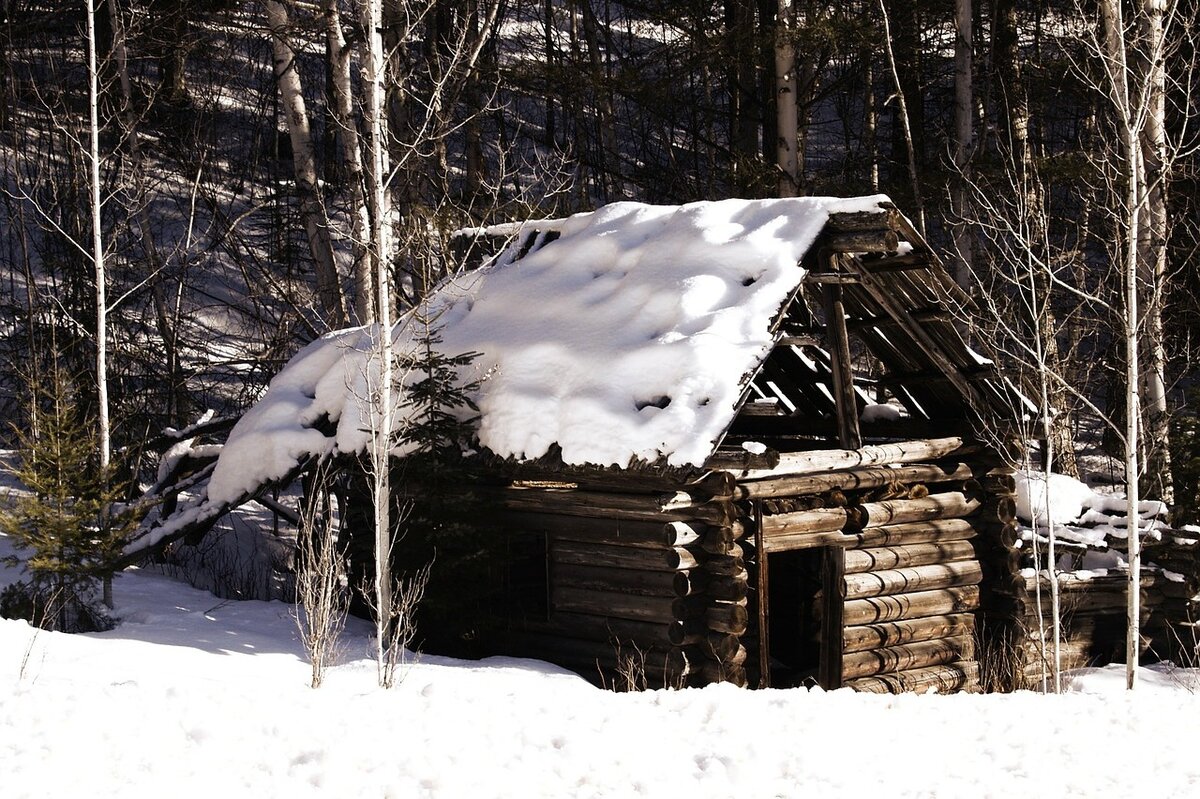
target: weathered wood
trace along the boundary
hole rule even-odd
[[[748,651],[738,644],[726,657],[714,658],[711,647],[706,643],[701,645],[677,647],[670,651],[668,658],[669,667],[673,672],[686,675],[695,673],[704,664],[716,661],[727,666],[743,666],[748,656]],[[725,636],[733,639],[734,643],[738,642],[736,636]]]
[[[845,604],[838,595],[844,579],[844,549],[830,547],[824,550],[822,560],[822,589],[820,629],[821,643],[818,665],[818,680],[824,690],[832,690],[843,686],[843,636],[846,623]]]
[[[940,616],[932,616],[909,620],[868,625],[845,627],[843,649],[845,653],[864,651],[936,639],[973,634],[976,626],[974,615],[965,613]]]
[[[553,611],[565,611],[617,618],[670,624],[678,618],[675,604],[679,598],[632,595],[615,591],[606,591],[576,588],[564,586],[554,586],[551,590],[551,604]]]
[[[919,544],[850,550],[846,554],[846,573],[853,574],[863,572],[946,563],[975,558],[974,546],[968,541],[948,541],[940,543]]]
[[[749,625],[749,613],[746,605],[731,603],[715,603],[704,610],[704,618],[710,630],[728,633],[741,636],[745,633]]]
[[[711,599],[724,601],[737,602],[746,598],[749,593],[749,588],[747,576],[747,571],[738,576],[716,575],[708,574],[704,580],[703,593]]]
[[[711,632],[706,622],[702,619],[689,619],[676,621],[667,627],[667,634],[669,642],[674,646],[681,646],[701,643]]]
[[[969,496],[961,492],[945,492],[918,499],[901,499],[862,504],[855,507],[850,515],[849,523],[860,529],[931,520],[968,517],[980,509],[982,502],[978,496]]]
[[[979,534],[979,528],[973,520],[957,518],[955,519],[939,519],[922,522],[915,522],[846,532],[846,538],[850,540],[849,547],[854,548],[875,547],[897,545],[913,545],[938,542],[936,543],[973,539]]]
[[[704,551],[714,555],[729,555],[739,551],[737,543],[745,534],[745,530],[740,521],[728,526],[712,526],[706,528],[699,545]]]
[[[933,333],[912,317],[905,305],[860,265],[855,264],[852,258],[850,263],[858,269],[863,277],[862,287],[881,308],[898,323],[907,335],[912,344],[919,348],[924,357],[943,374],[961,395],[963,402],[968,409],[987,408],[988,404],[975,386],[960,371],[961,367],[946,353],[943,342],[938,340]]]
[[[845,602],[843,611],[845,626],[872,624],[880,622],[905,620],[928,616],[952,614],[975,610],[979,607],[981,593],[978,585],[972,585],[945,589],[858,599]]]
[[[479,490],[508,510],[588,517],[595,517],[641,521],[700,521],[720,525],[730,525],[736,518],[736,513],[729,501],[713,500],[697,503],[689,495],[681,492],[669,495],[644,495],[562,489],[514,488],[489,488]]]
[[[675,571],[697,567],[700,563],[695,554],[685,548],[680,547],[656,550],[580,542],[560,538],[555,536],[550,545],[550,559],[552,563],[591,566],[601,566],[654,571]]]
[[[826,285],[837,285],[856,284],[861,282],[860,278],[855,275],[841,272],[813,271],[805,274],[804,279],[806,283]]]
[[[875,466],[827,473],[740,481],[735,490],[735,497],[744,499],[781,497],[824,493],[836,489],[844,491],[873,488],[889,485],[921,483],[959,482],[976,477],[978,470],[964,461],[942,464],[917,464],[897,466]]]
[[[835,212],[830,214],[826,223],[826,229],[835,232],[846,232],[866,229],[870,230],[883,229],[897,229],[899,224],[899,212],[894,208],[882,208],[876,210],[845,212]]]
[[[778,551],[772,543],[785,537],[842,530],[847,520],[847,509],[839,507],[825,508],[762,516],[761,529],[763,537],[763,545],[766,551]]]
[[[725,470],[733,472],[748,472],[752,470],[765,470],[769,471],[777,469],[780,459],[780,453],[772,449],[768,449],[761,453],[753,453],[740,449],[722,449],[713,453],[705,462],[705,468],[716,470]]]
[[[752,503],[754,538],[754,571],[756,606],[757,664],[758,662],[759,688],[767,688],[771,686],[770,636],[769,613],[769,580],[768,557],[764,519],[764,502],[755,499]]]
[[[971,659],[947,664],[877,676],[853,679],[847,682],[847,686],[861,692],[888,694],[921,691],[932,689],[940,693],[948,693],[977,688],[979,684],[979,664]]]
[[[571,638],[611,643],[620,642],[636,645],[647,649],[653,647],[665,648],[674,644],[671,630],[676,626],[683,627],[681,622],[664,623],[639,621],[596,615],[566,612],[555,612],[553,619],[522,622],[521,629],[533,633],[542,633]]]
[[[746,566],[741,547],[737,547],[737,553],[725,556],[711,556],[705,560],[704,568],[709,574],[732,576],[745,576]]]
[[[631,690],[685,687],[688,681],[686,676],[672,673],[667,666],[668,651],[659,648],[645,649],[636,646],[595,644],[589,649],[584,641],[572,647],[557,646],[555,642],[565,640],[549,636],[528,638],[517,632],[506,646],[507,653],[522,657],[535,657],[573,670],[598,687]]]
[[[854,381],[841,285],[826,285],[823,291],[829,347],[831,362],[832,391],[834,396],[840,446],[846,449],[857,450],[862,446],[857,399],[854,390]]]
[[[689,537],[685,531],[694,531],[697,536],[708,527],[700,523],[651,521],[605,518],[599,515],[592,517],[533,512],[499,511],[493,517],[507,528],[552,533],[566,539],[583,542],[640,548],[661,549],[670,545],[666,542],[673,537],[682,538]],[[681,532],[669,533],[667,527],[675,527]]]
[[[965,442],[963,438],[955,436],[943,438],[866,445],[859,449],[833,449],[780,453],[778,465],[770,469],[751,468],[738,475],[739,481],[775,478],[791,475],[801,475],[844,471],[864,467],[932,461],[978,451],[979,445]]]
[[[982,580],[982,570],[978,561],[970,560],[951,563],[930,565],[846,575],[842,584],[843,597],[849,600],[958,587],[968,585],[978,585]]]
[[[847,654],[843,658],[843,679],[851,679],[940,665],[960,660],[974,659],[974,639],[970,636],[957,636]]]
[[[834,233],[828,235],[822,239],[822,246],[830,252],[837,253],[857,253],[880,252],[893,253],[897,251],[899,243],[899,237],[895,230],[888,228],[881,229],[864,229]]]
[[[686,572],[655,571],[587,565],[574,565],[555,562],[550,569],[555,586],[607,591],[617,591],[646,596],[674,597],[678,595],[677,588],[679,578],[686,580]]]

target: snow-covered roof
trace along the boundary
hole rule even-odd
[[[539,231],[559,234],[519,259],[513,247],[482,268],[443,283],[428,300],[447,354],[479,352],[464,379],[483,379],[477,397],[479,443],[497,455],[519,459],[539,458],[557,444],[564,463],[626,466],[635,459],[681,465],[702,465],[731,422],[747,381],[772,348],[772,324],[805,275],[799,263],[832,213],[879,210],[885,196],[850,199],[810,198],[700,202],[678,207],[621,202],[562,220],[534,223]],[[330,333],[301,351],[272,382],[264,397],[234,428],[209,484],[210,499],[230,498],[250,485],[282,477],[305,455],[359,450],[366,444],[369,329],[359,328]],[[398,322],[393,338],[400,351],[414,350],[421,332],[411,315]],[[312,427],[323,416],[337,426],[332,437]]]

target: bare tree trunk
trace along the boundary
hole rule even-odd
[[[892,40],[891,26],[885,0],[878,0],[884,24],[885,49],[896,93],[896,97],[907,156],[908,170],[917,218],[917,229],[925,236],[925,215],[919,179],[912,129],[905,95],[897,66]]]
[[[1126,659],[1127,689],[1133,690],[1137,683],[1140,648],[1140,581],[1141,553],[1138,508],[1139,493],[1140,379],[1138,328],[1138,246],[1140,238],[1143,169],[1135,129],[1134,111],[1129,85],[1129,68],[1124,39],[1124,20],[1120,0],[1100,0],[1100,11],[1104,26],[1103,57],[1110,97],[1120,136],[1125,184],[1125,231],[1117,251],[1121,253],[1125,305],[1123,318],[1126,353],[1126,401],[1125,466],[1128,559]]]
[[[796,63],[793,30],[795,22],[793,0],[779,0],[775,28],[775,68],[777,127],[778,132],[776,158],[779,170],[778,189],[779,197],[792,197],[798,194],[800,182],[798,159],[798,126],[796,96]]]
[[[872,54],[870,50],[865,50],[862,56],[865,64],[864,73],[864,106],[863,110],[864,124],[863,139],[868,161],[868,184],[872,192],[879,192],[879,160],[877,138],[877,111],[875,99],[874,72],[872,64]]]
[[[329,222],[321,195],[309,119],[302,91],[300,76],[295,60],[295,49],[290,43],[287,11],[281,0],[266,0],[267,17],[272,36],[275,75],[292,147],[295,178],[301,213],[315,267],[319,301],[327,322],[333,328],[345,326],[346,316],[334,256]]]
[[[1165,383],[1165,355],[1162,314],[1167,267],[1168,217],[1167,211],[1166,148],[1164,21],[1165,0],[1142,0],[1139,21],[1141,32],[1139,70],[1144,84],[1146,111],[1139,138],[1145,185],[1145,218],[1138,237],[1139,280],[1146,290],[1146,300],[1141,307],[1140,336],[1144,355],[1140,380],[1143,395],[1145,487],[1157,498],[1169,503],[1174,501],[1168,444],[1169,430]]]
[[[98,75],[95,0],[86,0],[86,19],[88,55],[89,157],[89,182],[92,237],[91,251],[94,268],[96,316],[96,365],[99,453],[99,465],[102,475],[108,475],[111,459],[111,448],[107,364],[107,279],[102,234],[98,104]],[[103,602],[109,609],[113,607],[111,576],[103,580]]]
[[[94,266],[96,315],[96,374],[98,398],[99,455],[101,470],[107,470],[111,460],[111,449],[107,367],[107,312],[105,256],[102,238],[98,103],[98,72],[95,15],[95,0],[87,0],[86,9],[89,90],[88,94],[89,116],[89,181],[92,236],[91,241],[91,253]]]
[[[326,24],[326,44],[332,78],[332,111],[340,142],[346,182],[350,189],[352,272],[354,295],[354,313],[359,324],[367,324],[375,319],[375,290],[374,275],[370,254],[371,220],[363,184],[363,168],[358,129],[354,117],[351,72],[351,50],[346,41],[341,22],[338,0],[322,0]]]
[[[967,193],[965,182],[969,180],[968,166],[973,142],[973,116],[974,104],[973,81],[973,0],[955,0],[956,37],[955,42],[955,130],[953,159],[956,174],[951,184],[951,203],[956,257],[955,278],[962,288],[969,291],[972,278],[974,241],[969,227],[965,224]]]
[[[386,65],[382,36],[382,9],[380,0],[365,0],[363,8],[364,47],[363,80],[366,97],[364,113],[367,130],[368,173],[367,181],[372,211],[370,246],[370,257],[374,270],[377,295],[376,356],[379,362],[378,383],[372,397],[373,439],[371,449],[375,550],[376,653],[381,687],[387,683],[386,661],[393,605],[391,563],[392,540],[390,458],[394,413],[393,402],[394,358],[392,336],[392,308],[390,264],[390,217],[387,193],[388,159],[384,80]]]

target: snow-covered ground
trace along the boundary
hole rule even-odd
[[[600,690],[574,675],[539,662],[504,659],[466,662],[426,657],[390,692],[376,688],[366,625],[352,622],[344,637],[345,655],[321,689],[310,690],[289,604],[225,601],[148,570],[122,574],[115,586],[120,625],[108,633],[72,636],[35,631],[23,622],[0,619],[0,792],[3,797],[409,797],[827,797],[1200,796],[1200,763],[1193,750],[1200,723],[1200,681],[1192,670],[1148,670],[1140,691],[1128,697],[1119,668],[1081,676],[1065,696],[1016,695],[889,697],[813,690],[747,691],[718,686],[697,690],[617,694]],[[0,568],[0,583],[18,576]]]

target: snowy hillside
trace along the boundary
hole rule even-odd
[[[224,601],[148,571],[129,571],[115,583],[119,626],[108,633],[72,636],[34,631],[23,622],[0,620],[0,768],[3,797],[396,797],[829,797],[1200,796],[1200,766],[1193,754],[1200,684],[1195,672],[1154,667],[1134,696],[1125,695],[1120,669],[1079,677],[1069,695],[884,696],[802,690],[744,691],[727,686],[621,695],[599,690],[577,676],[538,662],[495,658],[475,663],[426,657],[389,693],[376,688],[365,626],[352,624],[343,637],[344,657],[321,690],[310,690],[289,604]],[[16,578],[12,569],[0,571],[0,583]],[[11,551],[0,538],[0,555]]]

